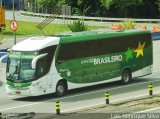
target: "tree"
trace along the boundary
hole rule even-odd
[[[119,12],[119,14],[120,14],[124,15],[121,17],[128,17],[129,12],[129,8],[130,10],[132,8],[143,4],[143,0],[129,0],[131,1],[127,0],[113,0],[113,2],[115,5],[115,6]]]
[[[157,9],[159,8],[157,2],[157,0],[144,0],[144,4],[142,6],[139,11],[141,11],[143,17],[146,18],[158,18],[160,14],[160,11]]]
[[[112,6],[110,5],[113,5],[113,0],[100,0],[101,6],[102,6],[108,9]]]
[[[158,7],[158,8],[160,12],[160,0],[157,0],[156,5],[157,3]]]
[[[160,0],[34,0],[37,1],[38,5],[41,9],[40,8],[41,13],[42,11],[46,13],[53,13],[59,9],[63,4],[70,5],[72,8],[72,14],[83,15],[88,16],[92,16],[99,17],[97,16],[104,17],[121,17],[140,18],[158,18],[158,17],[160,13]],[[28,0],[31,1],[33,0]]]
[[[56,11],[58,10],[56,9],[58,9],[63,5],[61,4],[65,4],[65,0],[37,0],[37,3],[41,9],[45,9],[45,12],[48,13],[52,13]]]
[[[159,14],[160,16],[160,0],[158,0],[154,3],[157,5],[159,13],[158,18],[160,17]]]

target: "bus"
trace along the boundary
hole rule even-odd
[[[123,30],[121,31],[89,31],[73,33],[54,35],[56,36],[39,36],[30,38],[23,41],[19,43],[12,47],[10,53],[3,57],[1,60],[5,57],[8,57],[7,63],[6,74],[6,90],[8,94],[13,94],[29,96],[35,96],[47,94],[54,93],[58,96],[63,96],[68,90],[78,88],[86,87],[119,80],[124,84],[126,84],[130,82],[132,78],[148,75],[152,73],[153,57],[153,48],[152,43],[151,32],[147,30]]]

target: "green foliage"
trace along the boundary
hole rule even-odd
[[[42,10],[44,9],[44,10],[48,12],[46,13],[55,13],[53,12],[58,11],[56,10],[60,8],[58,7],[61,7],[64,3],[65,5],[65,0],[37,0],[36,2],[38,3],[36,4],[38,8],[39,6],[41,11]]]
[[[36,22],[31,22],[17,21],[19,26],[16,32],[17,37],[18,36],[33,35],[33,36],[38,35],[50,35],[54,36],[52,35],[62,32],[67,32],[71,30],[66,26],[61,24],[49,24],[48,27],[47,25],[43,31],[39,31],[36,27],[38,23]],[[4,37],[13,37],[13,32],[10,27],[10,20],[6,20],[6,28],[3,32],[3,34],[0,34],[0,41],[1,39],[0,43],[2,41]],[[90,26],[87,28],[92,29],[106,28],[103,26]]]
[[[126,0],[112,0],[117,6],[122,5],[124,5],[119,7],[121,7],[135,5],[139,5],[143,4],[143,0],[134,0],[130,1]]]
[[[113,0],[100,0],[102,6],[103,6],[108,9],[109,9],[112,4],[113,4]]]
[[[158,6],[159,12],[160,10],[160,0],[157,0],[155,4]]]
[[[38,23],[36,22],[31,22],[17,21],[19,26],[16,32],[17,37],[18,36],[31,35],[53,35],[59,32],[65,32],[70,30],[66,27],[63,26],[65,25],[57,24],[51,24],[45,27],[45,29],[41,31],[36,28],[36,27]],[[4,31],[4,35],[5,37],[12,36],[13,36],[13,32],[10,27],[10,21],[8,20],[6,20],[6,30]]]
[[[60,9],[62,5],[67,4],[65,5],[70,5],[72,8],[72,15],[74,14],[84,16],[92,16],[99,17],[97,16],[104,17],[120,17],[139,18],[159,18],[160,16],[160,0],[29,0],[27,1],[31,4],[29,8],[30,12],[32,10],[34,11],[46,13],[53,13],[59,9]]]
[[[4,36],[2,32],[0,34],[0,44],[2,44]]]
[[[75,21],[72,21],[74,22],[69,25],[68,26],[71,31],[74,32],[87,31],[88,29],[88,25],[86,25],[83,21],[79,20]]]
[[[143,4],[143,0],[129,0],[131,1],[125,0],[113,0],[114,3],[116,8],[118,11],[118,13],[122,15],[122,17],[128,17],[130,11],[129,10],[133,8],[135,8],[140,5]]]
[[[135,29],[136,23],[134,21],[128,20],[126,21],[124,21],[121,25],[123,30],[124,28],[124,30],[131,29]]]

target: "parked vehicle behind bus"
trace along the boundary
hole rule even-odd
[[[6,26],[5,21],[5,11],[3,7],[0,7],[0,32],[4,29],[5,29]]]
[[[146,30],[128,30],[124,31],[120,31],[102,32],[90,31],[75,33],[64,35],[59,35],[52,37],[33,37],[23,41],[13,46],[12,51],[8,54],[7,69],[7,79],[6,89],[7,93],[12,94],[24,95],[29,96],[35,96],[47,94],[51,93],[55,93],[59,96],[64,95],[67,91],[67,90],[109,82],[121,80],[122,84],[126,84],[130,82],[132,78],[143,76],[147,75],[152,73],[153,57],[153,49],[152,45],[151,32]]]

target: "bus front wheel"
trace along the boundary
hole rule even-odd
[[[132,77],[132,75],[130,70],[124,70],[122,74],[122,79],[121,80],[122,84],[126,84],[129,83]]]
[[[56,95],[59,97],[63,96],[66,92],[67,88],[65,81],[60,81],[57,83],[56,90]]]

